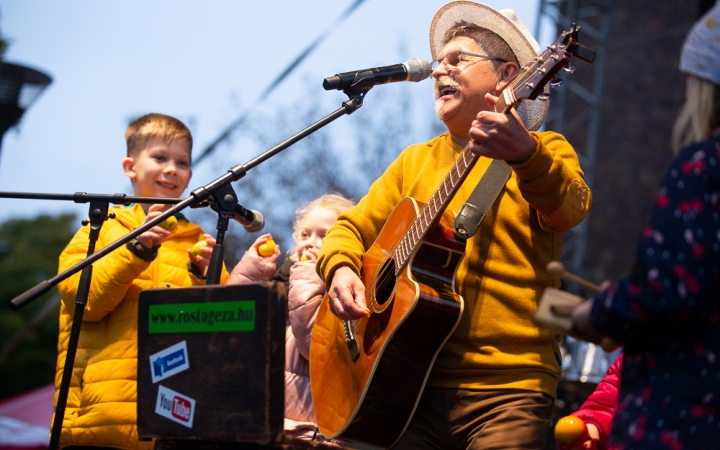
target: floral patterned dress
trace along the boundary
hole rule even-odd
[[[611,336],[625,345],[619,396],[609,448],[626,449],[720,449],[720,297],[720,135],[684,149],[671,166],[656,197],[653,215],[649,224],[643,231],[637,249],[637,260],[633,273],[596,296],[592,311],[593,324],[601,334]]]

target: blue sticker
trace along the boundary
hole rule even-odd
[[[185,370],[189,369],[189,361],[187,352],[186,341],[183,341],[150,356],[151,371],[153,383],[155,383]]]

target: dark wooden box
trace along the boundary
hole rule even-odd
[[[138,433],[141,439],[173,440],[169,444],[185,442],[192,448],[201,442],[243,442],[264,444],[280,442],[283,438],[284,394],[284,350],[287,295],[286,284],[271,282],[240,286],[214,286],[173,289],[153,289],[140,292],[139,303],[137,406]]]

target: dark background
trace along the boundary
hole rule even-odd
[[[578,62],[572,80],[590,90],[602,75],[603,90],[599,105],[599,123],[595,159],[582,168],[593,173],[591,184],[593,204],[586,222],[587,229],[581,272],[584,277],[598,283],[606,279],[614,280],[628,272],[632,265],[638,236],[651,214],[655,193],[673,157],[670,142],[672,126],[684,100],[685,76],[678,70],[680,53],[685,37],[695,21],[713,5],[714,1],[582,0],[575,2],[558,2],[566,12],[576,2],[578,12],[609,7],[609,32],[606,37],[606,64],[602,74],[594,67]],[[565,107],[566,125],[588,105],[577,95],[569,93],[565,105],[560,102],[551,103],[549,118]],[[565,126],[561,131],[582,155],[587,150],[586,141],[589,130],[585,125],[574,129]],[[581,29],[579,41],[591,49],[603,48],[601,38]],[[599,18],[587,17],[589,24],[600,28]],[[546,129],[554,130],[552,121],[547,121]]]

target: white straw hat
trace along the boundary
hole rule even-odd
[[[433,18],[430,29],[430,47],[433,60],[437,60],[440,52],[444,46],[443,39],[447,31],[458,22],[465,21],[494,32],[508,44],[518,60],[521,68],[531,62],[540,52],[540,48],[537,42],[527,28],[521,22],[513,10],[509,9],[497,11],[485,5],[472,1],[453,1],[440,8]],[[525,100],[517,108],[520,117],[528,130],[537,130],[545,119],[549,105],[549,100]]]

